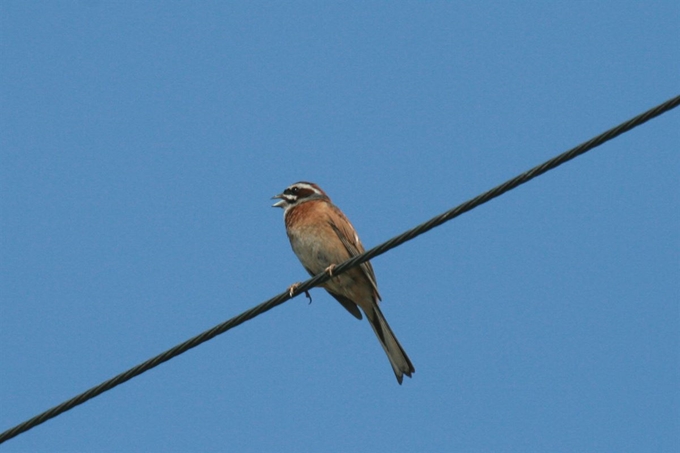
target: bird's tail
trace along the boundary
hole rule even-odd
[[[410,377],[415,370],[411,362],[406,353],[393,333],[377,304],[373,304],[373,312],[370,316],[367,312],[367,318],[387,355],[399,384],[403,382],[403,375]]]

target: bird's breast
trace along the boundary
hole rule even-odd
[[[348,259],[349,255],[327,220],[327,215],[324,211],[321,203],[313,202],[307,202],[295,207],[288,212],[285,219],[287,233],[294,252],[305,267],[313,273],[319,273],[332,264],[338,264]]]

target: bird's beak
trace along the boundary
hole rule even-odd
[[[271,198],[274,199],[279,199],[281,200],[277,202],[272,205],[272,207],[283,207],[283,206],[286,202],[287,201],[283,198],[283,194],[278,194]]]

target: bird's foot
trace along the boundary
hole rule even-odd
[[[336,266],[335,264],[332,264],[326,268],[325,271],[326,272],[330,275],[329,276],[333,277],[333,270],[334,270]]]
[[[288,288],[288,293],[290,297],[293,297],[293,295],[296,290],[300,285],[300,282],[297,282],[293,284]]]
[[[289,297],[293,297],[293,295],[301,283],[299,282],[292,284],[288,289]],[[310,293],[306,289],[305,294],[305,295],[309,300],[310,305],[312,301],[312,299]]]

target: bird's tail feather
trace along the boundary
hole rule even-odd
[[[373,307],[372,317],[367,312],[367,317],[383,348],[387,355],[399,384],[403,382],[403,375],[410,377],[415,370],[410,360],[394,334],[376,303]]]

